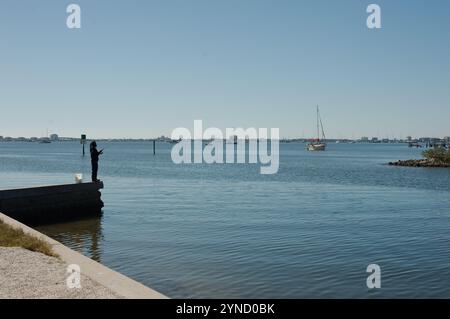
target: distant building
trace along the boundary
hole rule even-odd
[[[364,142],[368,142],[369,140],[369,138],[367,137],[361,137],[361,141]]]
[[[378,143],[379,141],[377,137],[372,137],[372,138],[371,142],[374,143]]]
[[[419,142],[424,143],[428,143],[432,140],[431,139],[430,137],[420,137],[419,140]]]
[[[446,136],[445,138],[444,136],[444,140],[446,144],[450,144],[450,136]]]
[[[168,141],[171,139],[167,137],[166,137],[163,135],[159,137],[155,140],[162,141]]]
[[[411,136],[407,136],[406,140],[408,141],[406,142],[411,142],[412,141],[412,137]]]
[[[50,136],[50,140],[53,141],[58,141],[59,140],[59,136],[56,134],[51,134]]]

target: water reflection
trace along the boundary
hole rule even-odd
[[[101,262],[101,249],[100,244],[103,237],[102,230],[102,216],[77,221],[62,223],[49,225],[34,227],[39,231],[90,258],[98,262]]]

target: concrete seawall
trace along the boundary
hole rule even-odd
[[[9,216],[21,222],[34,225],[55,222],[71,220],[84,217],[100,215],[103,204],[100,191],[103,187],[103,183],[84,183],[80,184],[73,184],[6,190],[0,191],[0,211]]]
[[[75,264],[81,267],[81,273],[121,297],[129,299],[168,299],[164,295],[141,284],[87,257],[71,249],[43,234],[5,215],[0,212],[0,220],[13,228],[22,230],[24,233],[40,239],[48,243],[61,260],[68,264]],[[32,264],[29,268],[32,269]]]

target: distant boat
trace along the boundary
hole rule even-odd
[[[49,135],[48,130],[47,128],[47,133],[46,137],[42,137],[39,141],[40,144],[50,144],[51,142],[51,141],[48,136]]]
[[[228,144],[232,144],[237,145],[238,143],[238,136],[236,135],[232,136],[230,136],[230,138],[225,142]]]
[[[409,142],[408,145],[411,149],[413,147],[420,148],[423,146],[417,142]]]
[[[325,140],[325,136],[321,118],[320,115],[319,108],[317,105],[317,139],[307,144],[307,150],[310,151],[325,151],[326,145]]]

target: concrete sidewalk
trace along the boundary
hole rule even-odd
[[[74,264],[80,266],[82,278],[86,283],[86,292],[76,295],[82,298],[114,298],[137,299],[168,299],[164,295],[109,268],[69,248],[49,237],[1,213],[0,219],[6,224],[14,228],[21,229],[24,233],[40,239],[48,243],[59,258],[49,257],[42,254],[38,254],[18,248],[1,248],[0,253],[0,297],[8,297],[9,293],[13,299],[15,295],[32,295],[38,298],[46,298],[50,292],[46,289],[55,289],[55,297],[47,298],[70,298],[74,292],[62,292],[61,289],[66,289],[67,265]],[[23,292],[28,288],[37,290],[35,292]],[[39,281],[42,275],[44,281]],[[98,288],[98,293],[93,292]],[[44,285],[40,289],[38,285]],[[57,297],[60,293],[62,297]]]
[[[43,254],[26,250],[22,248],[8,248],[0,247],[0,299],[113,299],[124,298],[82,274],[81,277],[81,288],[68,288],[66,282],[69,275],[66,271],[68,265],[59,259],[54,257],[50,257]]]

